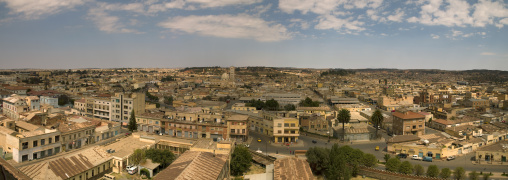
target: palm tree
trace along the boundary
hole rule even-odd
[[[343,131],[342,140],[344,140],[345,134],[345,123],[349,123],[349,122],[351,118],[351,116],[349,110],[345,109],[341,109],[339,112],[338,116],[337,118],[338,122],[342,123],[343,127]]]
[[[378,126],[383,123],[384,118],[380,110],[378,108],[373,114],[371,118],[371,120],[375,125],[376,129],[375,133],[377,133],[375,135],[377,140],[378,132]]]

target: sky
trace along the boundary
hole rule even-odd
[[[0,69],[34,68],[49,69],[94,68],[168,68],[218,66],[259,66],[313,68],[341,68],[348,69],[371,68],[428,69],[460,70],[475,69],[508,70],[508,0],[310,0],[148,0],[144,1],[110,0],[0,0]]]

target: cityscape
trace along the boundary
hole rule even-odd
[[[137,179],[172,180],[374,180],[423,180],[446,179],[471,180],[508,179],[508,29],[508,0],[419,0],[397,1],[369,0],[158,0],[133,1],[75,0],[0,0],[0,180],[126,180]]]

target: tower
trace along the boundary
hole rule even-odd
[[[235,67],[231,66],[230,69],[230,73],[229,77],[230,81],[235,81]]]

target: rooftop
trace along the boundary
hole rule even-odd
[[[135,137],[133,135],[120,139],[115,142],[102,147],[105,150],[111,149],[116,151],[114,153],[110,153],[111,155],[116,157],[123,158],[133,153],[135,149],[140,149],[144,147],[152,145],[154,143],[141,141],[140,139]]]
[[[292,158],[278,159],[274,162],[274,180],[292,180],[296,179],[301,180],[308,180],[315,179],[313,175],[309,165],[307,161],[303,159],[299,159],[294,157],[290,157]]]
[[[214,155],[213,153],[207,152],[191,151],[187,151],[181,155],[169,166],[154,177],[154,180],[214,180],[218,179],[221,172],[225,165],[226,165],[227,155],[219,154]]]
[[[425,118],[425,116],[418,113],[417,113],[410,111],[403,112],[395,111],[397,112],[393,112],[392,115],[399,118],[404,119],[421,119]]]

